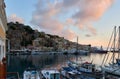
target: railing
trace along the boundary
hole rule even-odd
[[[14,75],[15,76],[16,74],[17,79],[20,79],[19,73],[17,72],[7,72],[7,75],[12,75],[10,76]],[[8,76],[8,78],[9,78],[9,77]]]

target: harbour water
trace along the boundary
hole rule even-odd
[[[53,69],[59,69],[63,66],[65,66],[68,64],[66,63],[68,60],[77,61],[75,62],[80,62],[85,61],[92,62],[98,66],[100,66],[102,64],[102,60],[103,60],[105,54],[91,53],[88,55],[71,55],[67,54],[69,55],[59,54],[48,54],[32,55],[8,55],[7,58],[7,72],[18,72],[21,78],[23,75],[23,73],[26,68],[31,67],[35,67],[41,70],[46,68]]]

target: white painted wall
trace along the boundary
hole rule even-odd
[[[3,57],[7,56],[5,54],[6,51],[5,50],[5,40],[1,39],[0,40],[0,61],[2,61]]]
[[[6,17],[5,8],[4,0],[0,0],[0,28],[1,26],[3,31],[5,34],[5,32],[7,29],[7,21]],[[6,37],[0,36],[0,63],[2,61],[3,57],[7,56],[6,55],[6,48],[5,44],[6,40]]]

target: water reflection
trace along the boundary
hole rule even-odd
[[[104,54],[90,54],[87,56],[83,56],[77,55],[79,56],[73,55],[69,55],[55,54],[56,55],[52,54],[54,55],[46,54],[42,54],[40,55],[17,55],[19,56],[9,55],[7,57],[8,61],[6,62],[8,63],[7,66],[7,71],[10,72],[19,72],[20,76],[22,76],[25,69],[29,67],[35,67],[41,69],[39,70],[46,68],[53,68],[51,69],[55,68],[59,69],[61,66],[65,66],[67,61],[70,60],[77,61],[75,62],[87,61],[92,62],[98,65],[101,65],[103,57],[104,57]]]

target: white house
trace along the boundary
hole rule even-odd
[[[5,58],[6,54],[6,48],[5,50],[6,46],[5,47],[6,40],[6,34],[7,26],[7,22],[5,10],[5,5],[4,0],[0,0],[0,63],[2,60],[4,56]]]

